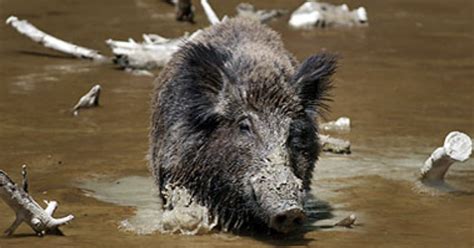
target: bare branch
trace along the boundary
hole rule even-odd
[[[0,170],[0,196],[4,201],[16,214],[16,219],[12,224],[5,232],[6,235],[12,235],[20,224],[24,222],[30,226],[35,231],[38,236],[42,236],[49,233],[52,234],[62,234],[58,227],[65,224],[66,224],[75,218],[71,215],[58,219],[52,217],[52,215],[57,206],[57,202],[47,202],[48,206],[44,210],[22,187],[18,187],[9,177],[6,173]],[[24,166],[22,171],[26,172],[26,166]]]
[[[41,44],[46,47],[78,58],[83,58],[101,61],[103,61],[107,59],[97,51],[79,46],[73,44],[59,39],[48,34],[38,29],[27,21],[25,20],[20,20],[15,16],[11,16],[7,18],[6,23],[10,25],[14,28],[20,33],[28,37],[34,41]]]

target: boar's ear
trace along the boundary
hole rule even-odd
[[[229,101],[230,96],[234,94],[233,87],[230,83],[233,74],[227,69],[225,65],[231,58],[231,54],[224,49],[215,47],[211,45],[198,43],[193,44],[189,43],[187,49],[183,49],[183,58],[180,70],[179,80],[183,81],[183,85],[188,98],[193,99],[191,102],[189,118],[193,126],[200,130],[212,130],[224,116],[223,106],[225,101]]]
[[[325,101],[331,101],[329,92],[333,87],[330,78],[335,71],[336,67],[337,57],[330,54],[323,53],[314,55],[305,60],[299,67],[296,72],[291,81],[305,109],[305,111],[313,115],[316,114],[321,115],[330,108]]]

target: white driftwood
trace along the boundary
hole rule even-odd
[[[327,152],[329,152],[339,154],[348,154],[352,153],[350,148],[351,146],[349,141],[331,137],[327,135],[324,135],[320,134],[319,136],[322,149],[322,151]]]
[[[111,48],[115,56],[114,62],[123,68],[144,69],[152,69],[162,67],[169,61],[174,53],[179,50],[180,46],[188,39],[188,35],[174,39],[168,39],[158,35],[152,34],[144,34],[143,37],[144,42],[138,43],[131,39],[127,41],[119,41],[110,39],[106,41],[107,45]]]
[[[25,222],[33,229],[38,236],[42,236],[46,234],[63,234],[59,229],[59,226],[66,224],[75,218],[72,214],[65,217],[57,219],[52,216],[57,207],[57,202],[53,201],[49,202],[45,201],[47,206],[44,210],[28,193],[28,189],[26,173],[26,167],[24,164],[22,173],[23,175],[23,187],[18,187],[9,177],[6,173],[0,170],[0,196],[4,201],[16,214],[16,219],[12,224],[5,232],[6,235],[12,235],[21,223]]]
[[[138,69],[129,68],[125,68],[125,72],[129,73],[136,76],[142,76],[151,77],[155,77],[155,75],[149,71],[148,70]]]
[[[455,162],[463,162],[467,160],[470,156],[472,151],[472,142],[471,138],[467,135],[458,131],[454,131],[449,133],[445,139],[443,147],[437,148],[425,162],[423,167],[421,169],[421,178],[423,182],[444,182],[444,177],[451,165]]]
[[[95,60],[99,61],[103,61],[107,59],[97,51],[79,46],[73,44],[59,39],[48,34],[38,29],[27,21],[25,20],[19,20],[16,16],[11,16],[7,18],[6,23],[10,25],[14,28],[20,33],[28,37],[34,41],[39,43],[48,48],[79,58],[83,58]]]
[[[79,110],[82,108],[87,108],[94,107],[99,105],[99,101],[101,89],[101,86],[97,84],[92,87],[90,91],[83,96],[82,96],[78,102],[73,108],[73,115],[76,116],[79,114]]]
[[[353,214],[351,214],[351,215],[334,224],[334,226],[339,226],[349,228],[353,228],[351,227],[355,224],[356,218],[357,217]]]
[[[326,3],[311,1],[306,2],[295,11],[292,14],[289,21],[289,25],[295,28],[323,27],[340,26],[365,26],[368,22],[367,13],[364,7],[360,7],[352,11],[351,12],[346,4],[338,6]]]
[[[215,12],[210,5],[207,0],[201,0],[201,4],[208,19],[211,24],[212,25],[213,25],[217,24],[221,22],[219,18],[217,16]]]
[[[287,11],[285,10],[272,9],[270,10],[257,10],[252,4],[248,3],[240,3],[236,8],[237,14],[238,16],[248,18],[254,19],[258,20],[263,23],[267,22],[274,18],[279,17],[287,13]]]
[[[174,53],[179,50],[184,43],[192,39],[202,32],[202,30],[198,30],[190,35],[186,34],[183,36],[178,38],[170,39],[154,34],[143,34],[143,42],[138,43],[131,39],[127,41],[119,41],[110,39],[106,41],[107,45],[111,48],[115,56],[114,62],[124,68],[146,70],[163,67],[168,63]],[[221,22],[206,0],[202,0],[201,3],[211,24],[216,24]]]
[[[341,117],[336,120],[337,121],[332,121],[325,123],[320,124],[320,129],[324,131],[328,131],[345,132],[349,132],[351,127],[351,122],[349,118],[347,117]]]

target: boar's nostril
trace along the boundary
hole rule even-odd
[[[278,224],[283,224],[287,218],[286,215],[279,215],[275,218],[275,222]]]
[[[298,226],[303,224],[304,220],[303,218],[299,217],[295,218],[295,220],[294,218],[293,223]]]

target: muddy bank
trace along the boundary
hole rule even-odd
[[[287,18],[278,19],[268,24],[281,33],[288,49],[301,59],[323,49],[338,52],[343,59],[335,80],[334,101],[329,119],[348,115],[353,121],[352,132],[341,136],[352,141],[353,154],[343,157],[325,155],[317,166],[313,186],[315,195],[330,203],[336,213],[356,212],[361,224],[350,230],[317,228],[328,223],[317,222],[299,235],[287,237],[250,237],[221,234],[186,236],[153,234],[142,236],[119,230],[120,221],[134,217],[136,208],[103,202],[86,195],[76,182],[94,180],[109,182],[128,176],[149,176],[146,159],[150,93],[153,87],[151,78],[131,76],[108,65],[100,65],[68,58],[45,49],[21,36],[5,25],[0,26],[0,168],[10,174],[15,181],[20,181],[20,167],[24,162],[29,165],[31,192],[36,199],[58,200],[61,205],[57,215],[72,213],[78,218],[62,229],[68,236],[36,238],[26,226],[20,226],[17,237],[0,238],[0,247],[41,247],[62,246],[119,247],[160,245],[174,247],[270,246],[278,244],[336,247],[399,246],[472,247],[472,203],[474,199],[472,193],[442,194],[429,194],[417,191],[414,182],[419,167],[450,130],[458,130],[474,135],[472,110],[474,66],[472,18],[472,3],[464,0],[440,3],[418,0],[377,2],[363,1],[349,3],[350,7],[366,6],[371,23],[368,28],[358,29],[298,31],[288,28]],[[77,0],[59,1],[0,0],[0,19],[13,14],[29,20],[52,34],[88,47],[108,51],[104,42],[108,38],[125,39],[129,37],[139,38],[142,33],[158,33],[167,37],[176,37],[208,24],[198,5],[195,25],[174,22],[174,8],[151,0],[86,2]],[[447,177],[447,182],[467,192],[474,191],[474,165],[472,161],[454,165]],[[103,88],[100,108],[82,111],[79,118],[73,118],[69,112],[79,97],[95,83],[100,83]],[[281,8],[294,9],[300,4],[281,0],[252,2],[259,8]],[[14,217],[6,205],[0,202],[0,230],[6,229]],[[218,13],[234,13],[234,7],[240,2],[232,0],[220,5],[213,5]]]

